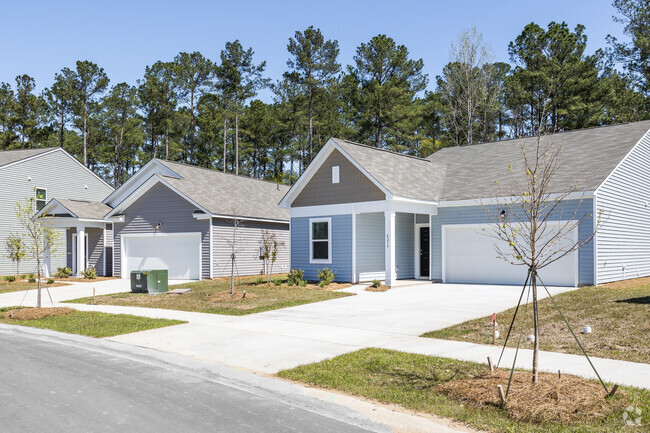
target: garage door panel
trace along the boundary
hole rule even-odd
[[[170,279],[200,279],[200,234],[194,233],[189,234],[142,236],[126,236],[122,239],[124,245],[122,263],[124,263],[124,277],[128,277],[131,271],[151,269],[168,269]]]
[[[503,252],[509,251],[509,247],[505,242],[488,235],[489,226],[459,226],[443,226],[445,241],[443,252],[444,260],[443,268],[445,282],[454,283],[497,284],[505,284],[522,285],[526,279],[527,267],[523,265],[512,265],[498,256],[494,246],[498,244]],[[576,285],[577,265],[577,252],[573,252],[539,271],[540,278],[549,286],[572,286]],[[571,239],[566,239],[563,243],[572,244]]]

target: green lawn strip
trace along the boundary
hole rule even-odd
[[[161,319],[155,319],[123,314],[111,314],[98,312],[76,311],[73,313],[64,315],[32,320],[19,320],[7,319],[0,317],[0,322],[5,324],[20,325],[53,330],[67,333],[84,335],[99,338],[108,337],[186,323],[182,321]],[[5,312],[16,307],[0,308],[0,315]]]
[[[587,287],[555,296],[556,301],[588,353],[593,356],[650,364],[650,323],[648,319],[650,300],[650,284],[626,289],[615,289],[604,287]],[[540,315],[540,350],[577,354],[582,353],[549,298],[539,301]],[[444,329],[425,333],[423,337],[462,341],[484,344],[491,344],[491,328],[487,326],[490,322],[490,317],[486,316]],[[524,338],[533,332],[532,306],[528,306],[525,318],[521,307],[508,346],[516,347],[518,337],[523,326]],[[496,314],[501,337],[496,343],[502,345],[515,309],[510,309]],[[590,334],[580,334],[584,325],[590,325],[594,331]],[[526,340],[522,347],[533,347]]]
[[[492,406],[477,407],[465,405],[435,391],[436,386],[450,380],[466,378],[485,371],[487,367],[481,364],[387,350],[370,348],[343,355],[329,360],[279,372],[278,376],[318,387],[337,390],[387,403],[398,404],[406,408],[457,420],[473,427],[495,432],[513,432],[536,433],[549,432],[588,433],[638,431],[626,427],[623,418],[623,409],[617,410],[606,419],[588,424],[565,424],[555,423],[537,424],[513,421],[501,408]],[[630,405],[642,409],[642,425],[650,426],[650,391],[622,386],[623,393],[613,397],[624,406]]]
[[[145,294],[122,293],[110,295],[99,296],[95,298],[89,297],[72,300],[65,302],[105,305],[115,305],[167,309],[238,316],[333,299],[353,295],[349,293],[321,289],[312,286],[308,287],[289,286],[284,282],[280,285],[265,282],[258,277],[254,278],[242,278],[242,284],[236,287],[237,295],[232,298],[227,294],[230,288],[230,282],[223,280],[208,280],[176,285],[171,289],[184,288],[191,288],[192,292],[181,295],[173,295],[169,294],[152,296]],[[222,302],[217,302],[210,297],[219,292],[228,296],[221,298]],[[241,297],[245,289],[246,297]]]
[[[11,282],[0,281],[0,294],[19,291],[29,290],[33,290],[37,289],[37,283]],[[43,282],[41,288],[43,289],[64,286],[69,285],[66,283],[56,283],[48,285]]]

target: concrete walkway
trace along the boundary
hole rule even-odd
[[[484,363],[489,355],[496,363],[500,352],[499,347],[417,337],[424,332],[443,328],[474,318],[502,311],[517,304],[519,292],[516,287],[505,286],[451,285],[425,283],[397,287],[383,293],[366,292],[360,285],[347,290],[358,295],[245,316],[232,316],[135,307],[74,305],[76,309],[181,320],[186,324],[114,337],[110,340],[179,354],[196,359],[212,361],[240,368],[271,374],[300,365],[319,361],[367,347],[375,347]],[[605,381],[650,389],[650,365],[596,358],[591,359]],[[596,378],[586,359],[578,355],[542,352],[540,356],[540,370],[569,373],[591,378]],[[532,364],[532,350],[522,349],[518,355],[517,368],[529,368]],[[70,299],[90,295],[81,292],[93,289],[80,284],[69,291]],[[509,368],[512,364],[515,349],[507,349],[500,366]],[[126,291],[123,280],[114,280],[113,290]],[[110,282],[96,283],[98,290],[111,292]],[[0,305],[14,305],[4,298],[12,294],[0,295]],[[552,288],[553,295],[572,289],[566,288]],[[55,298],[62,300],[67,294],[62,291]]]

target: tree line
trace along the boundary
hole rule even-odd
[[[276,82],[265,76],[266,62],[255,57],[253,49],[235,41],[226,43],[217,60],[196,52],[181,52],[169,61],[159,61],[145,68],[143,77],[134,84],[112,82],[101,67],[85,59],[55,74],[53,85],[36,95],[34,79],[28,75],[17,76],[14,83],[0,83],[0,150],[61,146],[117,188],[151,158],[162,158],[270,180],[292,183],[304,170],[329,137],[344,138],[412,155],[426,156],[445,146],[457,146],[534,135],[540,127],[553,132],[650,118],[650,7],[645,0],[614,0],[615,18],[631,41],[625,43],[608,36],[607,46],[587,55],[587,39],[583,25],[570,29],[566,23],[528,24],[508,47],[509,62],[496,62],[476,28],[463,31],[451,47],[449,62],[435,79],[435,89],[428,92],[429,77],[423,73],[424,60],[412,58],[407,48],[386,35],[378,35],[357,47],[352,64],[344,66],[339,62],[339,44],[312,27],[294,33],[287,44],[287,71]],[[255,98],[265,87],[271,90],[274,101],[267,103]]]

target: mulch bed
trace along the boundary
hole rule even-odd
[[[391,286],[382,285],[378,287],[376,287],[370,286],[365,289],[366,291],[373,292],[384,292],[391,289]]]
[[[69,308],[21,308],[17,309],[14,309],[4,312],[2,317],[5,319],[20,320],[35,320],[45,318],[70,314],[75,312],[76,310]]]
[[[618,406],[614,401],[605,399],[605,392],[599,383],[578,377],[564,374],[560,377],[556,374],[540,373],[538,384],[532,384],[532,372],[515,372],[504,409],[513,420],[538,423],[547,422],[576,423],[606,417]],[[437,390],[451,397],[476,406],[501,406],[497,385],[502,385],[505,394],[510,374],[510,370],[495,370],[469,379],[453,380],[437,386]]]

